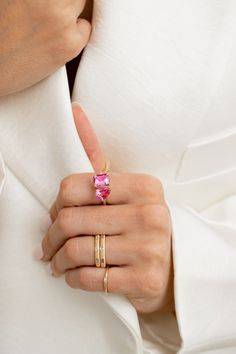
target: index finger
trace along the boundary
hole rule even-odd
[[[110,174],[110,186],[111,192],[108,198],[108,203],[113,205],[132,204],[143,204],[144,202],[149,204],[164,203],[164,193],[162,185],[160,181],[154,177],[142,174],[131,174],[127,173],[123,174],[115,173]],[[93,177],[93,173],[85,173],[81,174],[77,174],[67,177],[62,181],[57,198],[50,211],[52,221],[54,221],[61,209],[67,207],[93,205],[98,205],[102,202],[96,199]]]

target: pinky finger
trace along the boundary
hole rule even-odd
[[[104,292],[104,279],[106,268],[86,267],[82,267],[74,270],[70,270],[66,272],[65,277],[67,284],[71,287],[75,289],[79,289],[87,291],[96,292]],[[129,278],[129,267],[110,267],[108,273],[108,281],[107,279],[108,287],[108,292],[117,294],[128,295],[131,289],[130,288],[132,285]]]

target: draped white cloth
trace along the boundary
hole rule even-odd
[[[144,172],[162,179],[173,222],[173,254],[174,258],[176,319],[173,315],[150,316],[148,320],[138,316],[135,310],[125,298],[114,295],[93,294],[68,288],[62,279],[54,279],[47,274],[45,266],[33,259],[32,252],[43,236],[40,226],[40,217],[46,213],[56,195],[61,178],[72,173],[91,171],[91,167],[76,133],[71,112],[69,92],[64,68],[28,90],[0,99],[0,148],[4,161],[0,161],[0,352],[4,354],[78,353],[127,354],[181,353],[230,354],[236,351],[236,130],[235,112],[236,72],[236,5],[234,1],[187,0],[183,1],[96,0],[92,36],[78,71],[73,96],[86,110],[115,171]]]

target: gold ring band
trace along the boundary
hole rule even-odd
[[[103,173],[110,173],[110,160],[106,160],[105,165],[103,171]],[[107,205],[107,199],[104,199],[102,203],[103,205]]]
[[[101,267],[101,263],[100,250],[100,235],[95,235],[95,245],[94,249],[95,263],[96,267]]]
[[[101,235],[100,238],[100,254],[101,266],[102,268],[106,268],[106,235]]]
[[[102,171],[102,173],[109,173],[110,171],[110,160],[106,160],[104,168]]]
[[[103,283],[104,283],[104,291],[105,293],[109,293],[108,286],[108,280],[109,266],[107,266],[105,272]]]

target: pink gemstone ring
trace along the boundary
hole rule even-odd
[[[96,198],[104,204],[106,204],[106,200],[110,193],[111,192],[110,187],[110,177],[108,173],[99,173],[101,174],[96,174],[93,178],[94,186],[96,189]]]

